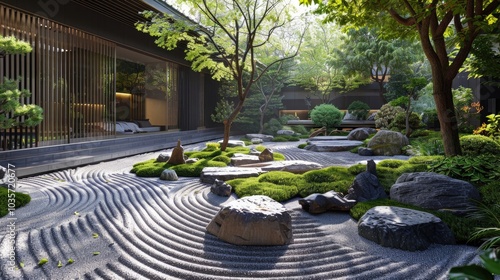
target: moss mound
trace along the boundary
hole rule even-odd
[[[8,187],[0,186],[0,217],[6,216],[9,212],[9,204],[12,202],[8,199],[13,199],[12,194],[16,195],[15,196],[15,207],[16,209],[24,206],[29,203],[31,199],[30,195],[24,193],[16,192],[10,192],[9,194],[9,189],[7,188]]]

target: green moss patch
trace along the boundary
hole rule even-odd
[[[9,212],[9,205],[12,202],[8,199],[15,199],[15,207],[16,209],[24,206],[30,202],[31,201],[31,197],[27,194],[22,193],[18,192],[10,192],[9,194],[9,189],[6,187],[0,186],[0,217],[6,216]]]

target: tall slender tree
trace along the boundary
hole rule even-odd
[[[192,69],[196,71],[207,69],[215,80],[232,79],[236,81],[237,99],[233,111],[224,121],[224,139],[220,149],[225,150],[229,140],[231,125],[243,107],[252,85],[261,78],[264,73],[275,64],[294,57],[297,53],[302,40],[300,36],[294,41],[293,49],[288,46],[279,46],[290,50],[284,56],[280,57],[261,68],[257,66],[259,59],[256,50],[268,44],[277,31],[290,25],[296,17],[292,16],[290,8],[295,7],[287,1],[273,0],[234,0],[230,1],[220,0],[183,0],[182,3],[191,7],[195,19],[195,23],[177,20],[166,14],[160,15],[147,11],[143,13],[147,21],[135,25],[138,29],[157,38],[156,43],[161,47],[168,49],[175,49],[181,41],[186,47],[186,59],[192,62]]]
[[[498,24],[500,0],[424,0],[420,1],[398,0],[346,0],[342,1],[332,0],[325,1],[319,0],[298,0],[305,4],[317,3],[317,11],[327,15],[327,20],[334,21],[345,26],[381,26],[385,35],[410,36],[417,37],[430,64],[432,73],[433,91],[446,155],[451,156],[461,154],[456,114],[454,109],[452,89],[452,83],[470,53],[474,40],[481,34],[491,33]]]

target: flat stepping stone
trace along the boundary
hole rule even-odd
[[[363,144],[363,142],[361,141],[339,140],[336,140],[334,141],[316,141],[305,147],[306,150],[317,152],[331,152],[348,151]]]
[[[299,160],[289,160],[285,161],[278,161],[262,162],[251,164],[247,164],[239,167],[254,167],[262,169],[264,171],[285,171],[298,174],[301,174],[311,170],[317,170],[323,168],[322,165],[314,162]]]
[[[428,248],[431,243],[444,244],[455,244],[454,235],[448,227],[442,220],[435,216],[425,212],[398,207],[388,206],[376,206],[367,211],[358,222],[358,234],[385,247],[390,247],[410,251],[424,250]]]
[[[241,166],[247,164],[255,163],[259,163],[260,161],[259,156],[255,155],[252,155],[237,153],[232,157],[231,158],[231,165],[234,166]]]
[[[225,181],[233,179],[240,178],[256,177],[265,172],[260,168],[254,167],[250,168],[246,167],[245,168],[239,167],[234,167],[231,166],[227,167],[204,167],[200,175],[200,182],[212,184],[215,182],[215,179]]]
[[[333,141],[344,140],[348,140],[347,136],[314,136],[316,137],[312,137],[307,140],[308,142],[313,141]]]
[[[208,232],[229,243],[237,245],[254,245],[259,246],[284,245],[289,244],[293,241],[291,216],[283,205],[272,199],[267,196],[258,195],[249,196],[233,201],[222,207],[206,228]]]

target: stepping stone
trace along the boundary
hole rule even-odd
[[[310,145],[306,146],[305,149],[310,151],[319,152],[331,152],[348,151],[363,144],[363,142],[361,141],[338,140],[337,140],[333,141],[318,141],[310,142]]]
[[[307,141],[307,142],[318,141],[333,141],[344,140],[348,140],[347,136],[314,136],[316,137],[309,138]]]
[[[298,174],[301,174],[311,170],[318,170],[324,167],[320,164],[313,162],[297,160],[281,161],[263,162],[251,164],[247,164],[240,167],[250,167],[259,168],[265,171],[285,171]]]
[[[265,172],[260,168],[255,168],[257,167],[252,168],[244,167],[246,168],[237,167],[228,167],[204,167],[200,175],[200,181],[204,183],[213,184],[215,181],[215,179],[226,181],[231,179],[240,178],[256,177]]]
[[[425,212],[398,207],[386,206],[376,206],[367,211],[358,222],[358,232],[360,236],[375,242],[385,247],[390,247],[410,251],[424,250],[428,248],[431,243],[446,244],[455,244],[454,236],[448,226],[437,217],[431,214]]]
[[[233,201],[222,207],[206,228],[208,232],[229,243],[237,245],[253,245],[260,246],[283,245],[289,244],[293,241],[291,217],[286,208],[281,204],[266,196],[260,195],[253,196],[249,196]]]
[[[234,166],[239,166],[247,164],[256,163],[260,162],[259,156],[255,155],[250,155],[246,154],[236,153],[231,158],[231,165]]]

